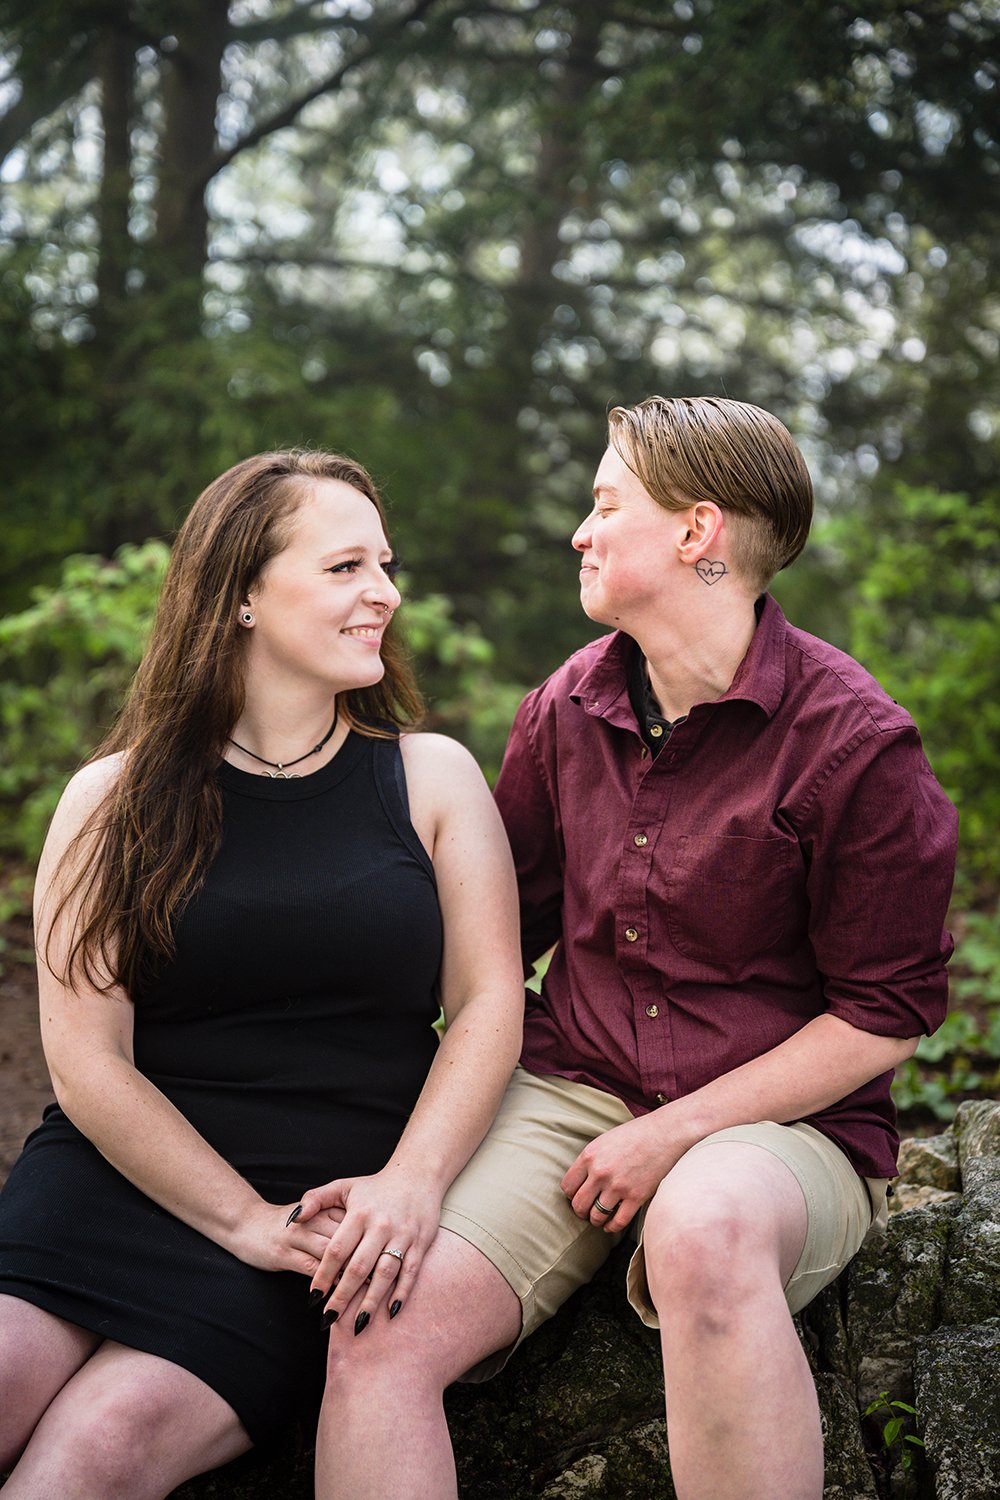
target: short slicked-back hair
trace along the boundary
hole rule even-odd
[[[633,407],[616,407],[609,413],[609,442],[656,502],[669,510],[683,510],[696,501],[713,501],[723,509],[733,540],[732,566],[758,592],[765,589],[775,574],[794,560],[804,547],[812,518],[813,488],[803,456],[786,428],[771,414],[753,405],[722,398],[653,396]]]

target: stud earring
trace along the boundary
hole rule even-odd
[[[241,619],[244,624],[249,625],[254,623],[254,615],[249,609],[242,611]]]

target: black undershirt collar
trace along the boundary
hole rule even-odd
[[[634,642],[629,666],[628,683],[629,699],[637,720],[641,737],[654,757],[664,745],[673,729],[683,722],[687,716],[681,716],[672,721],[664,717],[651,690],[645,658],[638,644]]]
[[[642,739],[654,757],[666,743],[672,731],[686,720],[687,715],[682,715],[672,721],[664,717],[650,686],[646,660],[637,642],[633,642],[628,675],[628,689],[630,702],[636,717]],[[766,598],[762,594],[755,602],[755,617],[759,622]]]

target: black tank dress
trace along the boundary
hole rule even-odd
[[[135,1002],[135,1063],[214,1147],[271,1203],[295,1202],[307,1188],[337,1177],[373,1173],[386,1163],[406,1123],[436,1051],[436,987],[443,938],[432,865],[409,821],[399,744],[351,733],[333,762],[300,780],[273,780],[222,765],[223,842],[202,889],[176,924],[177,960]],[[16,1295],[100,1335],[169,1360],[195,1373],[232,1405],[255,1442],[264,1441],[292,1415],[310,1412],[322,1388],[326,1340],[304,1276],[253,1269],[155,1204],[116,1171],[53,1104],[25,1145],[0,1198],[0,1292]]]

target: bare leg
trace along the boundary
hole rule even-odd
[[[232,1460],[252,1445],[233,1409],[200,1379],[168,1361],[106,1341],[59,1392],[46,1411],[4,1489],[5,1500],[161,1500],[189,1477]]]
[[[644,1241],[649,1288],[660,1317],[671,1469],[679,1500],[822,1500],[823,1450],[817,1393],[781,1290],[801,1255],[807,1224],[804,1196],[792,1172],[769,1152],[745,1143],[718,1143],[683,1157],[660,1187],[647,1212]]]
[[[424,1260],[413,1294],[393,1322],[382,1309],[359,1337],[353,1334],[354,1307],[332,1328],[328,1376],[317,1441],[316,1498],[320,1500],[453,1500],[457,1493],[454,1460],[442,1402],[444,1389],[483,1357],[514,1342],[521,1330],[521,1305],[508,1283],[479,1251],[448,1230],[441,1230]]]
[[[14,1296],[0,1295],[0,1471],[9,1468],[21,1454],[40,1418],[58,1392],[90,1356],[101,1341],[99,1337]]]

